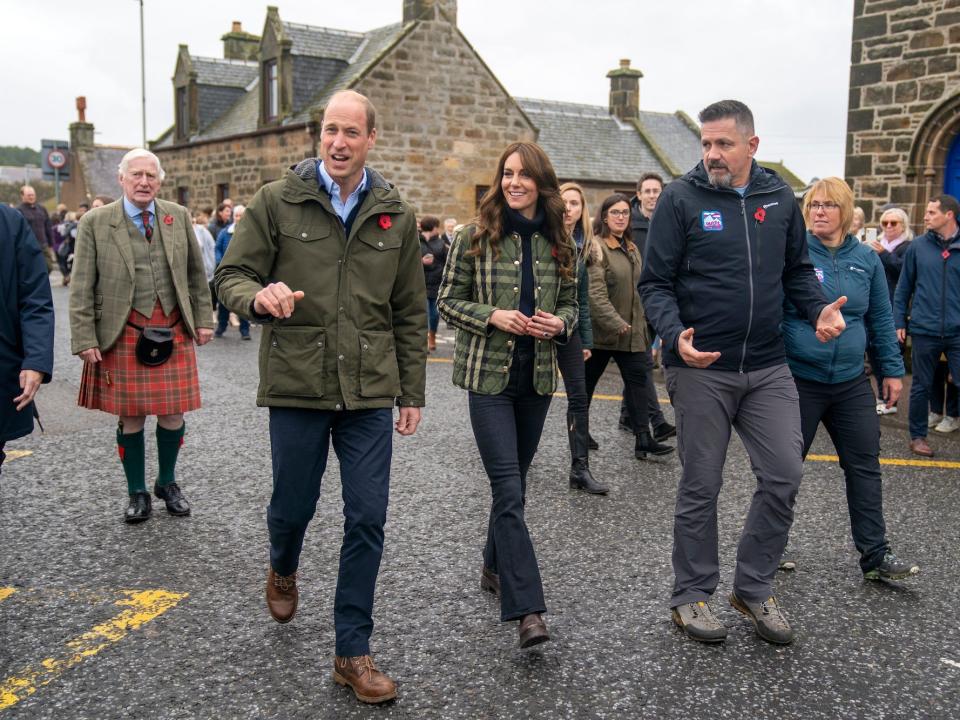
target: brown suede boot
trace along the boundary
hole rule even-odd
[[[278,623],[285,624],[292,620],[296,612],[298,604],[298,591],[295,573],[289,576],[279,576],[271,567],[268,572],[266,591],[266,598],[269,611],[271,615]]]
[[[395,682],[381,671],[377,670],[370,655],[347,657],[335,656],[333,678],[336,683],[342,686],[348,686],[352,688],[358,700],[372,704],[382,703],[395,698],[397,694]]]
[[[428,352],[432,352],[436,351],[437,347],[436,342],[436,333],[428,330]]]

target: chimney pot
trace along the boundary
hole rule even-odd
[[[85,96],[78,96],[76,99],[76,108],[78,112],[78,122],[82,123],[86,122],[85,118],[86,100]]]
[[[232,28],[231,32],[237,33],[238,32],[242,32],[242,22],[240,21],[232,21]]]
[[[622,59],[619,61],[621,69],[622,68],[629,68],[630,66],[630,59]]]

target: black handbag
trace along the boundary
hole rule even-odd
[[[137,360],[143,365],[153,367],[162,365],[171,357],[174,347],[174,332],[172,327],[141,327],[129,321],[126,323],[140,332],[135,349]]]

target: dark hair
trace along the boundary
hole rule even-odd
[[[439,226],[440,222],[436,216],[426,215],[420,219],[420,227],[422,231],[427,232],[434,230]]]
[[[606,220],[607,213],[612,206],[621,202],[626,203],[629,209],[629,199],[624,195],[620,193],[613,193],[604,199],[598,212],[595,218],[593,227],[594,235],[603,238],[610,237],[612,234]],[[628,241],[632,241],[630,225],[629,222],[623,233],[623,238]]]
[[[953,195],[943,194],[933,197],[930,202],[939,202],[941,212],[945,213],[952,212],[954,217],[954,222],[960,222],[960,203]]]
[[[747,105],[737,100],[722,100],[711,104],[699,112],[698,118],[701,123],[711,122],[731,118],[735,120],[737,126],[744,135],[751,136],[755,133],[754,119],[751,111]]]
[[[232,206],[224,202],[220,202],[216,209],[216,220],[219,221],[220,217],[219,217],[222,212],[226,209],[230,209],[232,214]]]
[[[506,161],[513,154],[519,154],[524,171],[536,184],[538,195],[538,205],[544,212],[545,236],[555,249],[558,267],[562,278],[569,281],[573,278],[575,263],[574,245],[565,232],[563,221],[565,207],[559,191],[559,182],[549,158],[539,145],[528,142],[516,142],[509,145],[500,157],[494,179],[479,204],[478,215],[475,221],[477,229],[471,240],[471,246],[465,255],[481,257],[489,246],[495,260],[499,258],[499,246],[503,233],[503,220],[507,206],[501,185]]]
[[[78,209],[82,208],[85,210],[90,210],[90,204],[86,202],[82,202],[78,203]]]
[[[656,172],[645,172],[640,178],[637,183],[636,189],[638,192],[641,191],[643,183],[649,180],[656,180],[660,184],[661,188],[664,186],[664,181],[662,177]]]

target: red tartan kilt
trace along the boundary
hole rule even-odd
[[[200,408],[201,404],[197,366],[193,340],[180,320],[180,309],[175,309],[169,317],[164,314],[158,301],[151,317],[147,318],[133,309],[127,320],[141,326],[174,327],[174,350],[167,362],[157,367],[145,366],[136,359],[135,348],[140,332],[128,324],[114,346],[104,353],[100,363],[84,363],[78,400],[78,406],[99,410],[119,416],[169,415],[182,413]]]

